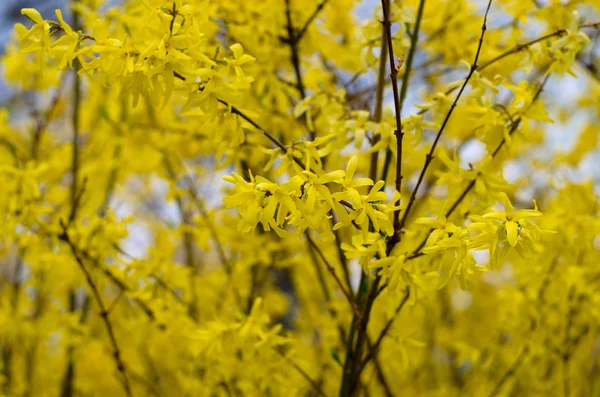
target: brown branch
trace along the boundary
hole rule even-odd
[[[353,311],[356,315],[360,316],[355,300],[351,293],[347,291],[337,274],[334,267],[330,264],[325,256],[316,243],[312,239],[308,233],[304,233],[309,243],[315,250],[321,259],[322,260],[338,286],[342,291],[351,307]]]
[[[411,43],[407,60],[405,71],[403,75],[399,104],[396,109],[397,117],[401,119],[403,104],[407,94],[412,66],[417,47],[418,39],[423,12],[425,0],[420,0],[419,7],[417,13],[414,30],[410,35],[411,39]],[[388,148],[386,152],[386,156],[384,164],[382,180],[386,181],[392,154],[391,150]],[[397,216],[398,210],[395,213],[395,223],[397,223]],[[388,40],[391,52],[391,38]],[[396,95],[394,95],[394,100],[396,100]],[[397,190],[400,194],[401,190]],[[392,82],[394,85],[394,78]]]
[[[69,223],[73,222],[76,218],[78,207],[77,203],[78,185],[78,177],[80,165],[79,140],[80,134],[79,128],[80,120],[80,105],[82,93],[81,83],[81,79],[78,72],[79,68],[79,60],[76,58],[73,63],[74,67],[73,105],[72,122],[73,133],[72,142],[72,162],[71,166],[72,180],[70,193],[71,207],[69,219]],[[76,29],[78,26],[78,12],[73,12],[73,24]]]
[[[274,347],[274,350],[278,352],[284,359],[288,360],[295,369],[308,381],[318,394],[324,397],[328,397],[322,389],[318,382],[312,379],[309,374],[305,371],[288,356],[280,348]]]
[[[402,309],[408,300],[411,292],[407,289],[405,294],[403,298],[400,302],[391,318],[388,321],[380,333],[376,341],[369,350],[362,363],[360,368],[365,368],[365,367],[371,359],[376,359],[381,344],[384,338],[390,330],[393,323],[396,317]]]
[[[500,60],[508,56],[519,52],[531,46],[532,45],[550,38],[561,36],[567,33],[567,29],[559,29],[559,30],[521,44],[519,44],[503,53],[478,66],[476,70],[481,71],[485,69]],[[579,25],[579,28],[592,28],[596,29],[600,28],[600,22],[596,22],[592,23],[587,23]],[[456,87],[448,89],[445,93],[445,95],[448,95],[454,91]],[[418,112],[419,116],[425,113],[430,109],[423,109]],[[584,67],[588,66],[584,64]]]
[[[232,113],[239,116],[250,124],[255,128],[262,132],[266,137],[285,153],[287,153],[287,149],[280,141],[267,131],[259,125],[253,120],[243,112],[234,106],[223,100],[217,99],[218,102],[224,105],[230,109]],[[185,82],[187,78],[175,70],[173,73],[175,77]],[[302,161],[293,156],[294,163],[295,162],[303,169],[307,169]]]
[[[467,186],[455,201],[446,212],[445,216],[449,217],[463,201],[475,185],[478,176],[476,176]],[[414,259],[424,255],[421,250],[425,245],[427,240],[433,229],[429,231],[429,232],[413,252],[408,256],[406,260]],[[545,77],[533,98],[530,106],[538,99],[542,91],[550,76],[548,73]],[[519,126],[522,120],[521,117],[512,122],[508,135],[512,136]],[[492,153],[491,157],[494,158],[499,152],[506,142],[504,136],[501,141]]]
[[[517,44],[516,46],[509,50],[493,58],[479,66],[478,70],[480,71],[486,68],[492,64],[506,57],[523,50],[539,42],[541,42],[554,37],[561,36],[568,33],[568,29],[560,29],[553,32],[532,40],[521,44]],[[596,22],[594,23],[587,23],[579,25],[579,28],[596,28],[600,27],[600,22]]]
[[[230,108],[232,113],[237,115],[252,125],[252,126],[260,131],[279,148],[285,153],[289,150],[276,138],[259,125],[253,120],[243,112],[234,106],[230,105],[226,102],[220,99],[217,99],[220,103]],[[301,160],[294,158],[296,163],[305,169],[305,167]]]
[[[496,396],[501,390],[505,382],[513,375],[514,375],[523,363],[524,359],[527,354],[529,350],[528,346],[525,346],[521,351],[513,363],[504,374],[489,395],[489,397]]]
[[[493,0],[489,0],[484,17],[477,49],[474,60],[469,73],[464,81],[441,126],[436,136],[429,152],[426,156],[425,162],[420,174],[416,185],[412,192],[407,206],[399,226],[401,230],[403,228],[410,212],[411,208],[414,203],[417,194],[426,172],[433,159],[434,152],[444,130],[448,123],[459,100],[471,77],[478,67],[477,63],[480,55],[486,28],[487,17]]]
[[[291,9],[290,0],[285,0],[285,10],[287,23],[286,28],[288,35],[287,39],[284,40],[290,47],[290,55],[291,61],[296,77],[297,84],[296,87],[300,94],[302,99],[306,98],[306,94],[301,72],[300,59],[298,48],[298,41],[293,25],[291,15]]]
[[[87,283],[100,309],[100,316],[105,325],[113,350],[113,356],[116,363],[117,369],[121,375],[122,379],[121,379],[127,396],[131,397],[132,395],[131,389],[125,366],[123,361],[121,352],[119,348],[112,324],[109,318],[109,313],[106,309],[104,302],[97,286],[86,267],[79,252],[67,233],[67,225],[61,221],[63,232],[59,235],[59,239],[65,242],[69,247],[76,261],[84,275]]]
[[[402,178],[402,143],[404,134],[403,132],[401,118],[401,101],[397,82],[398,72],[402,65],[402,61],[399,61],[398,67],[396,68],[394,57],[389,8],[387,4],[389,0],[382,0],[382,4],[384,19],[382,22],[386,30],[386,35],[388,49],[388,53],[390,68],[390,74],[392,85],[395,109],[395,113],[396,129],[394,133],[396,137],[396,148],[397,152],[396,167],[396,178],[395,185],[396,191],[401,192]],[[394,211],[394,234],[391,240],[395,241],[389,244],[394,244],[399,240],[400,232],[399,209]],[[416,39],[414,39],[411,49],[413,55],[416,45]],[[418,34],[417,29],[419,22],[414,32]],[[404,86],[402,91],[405,92]],[[420,10],[422,16],[422,8]],[[422,6],[423,0],[420,5]]]
[[[82,257],[92,264],[95,268],[99,270],[117,287],[122,291],[125,292],[131,291],[131,288],[120,279],[110,270],[106,266],[101,266],[97,259],[88,254],[86,251],[80,250],[79,251]],[[153,311],[148,305],[138,298],[134,298],[133,300],[142,310],[147,317],[152,321],[156,320],[156,316]],[[121,253],[125,253],[118,246],[114,247]]]
[[[303,26],[298,32],[295,37],[296,41],[300,41],[307,31],[310,26],[329,1],[330,0],[322,0],[317,6],[316,8],[313,12],[309,17]]]

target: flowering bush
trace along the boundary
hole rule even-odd
[[[599,396],[600,236],[597,163],[600,114],[600,65],[595,45],[600,25],[600,5],[597,1],[521,0],[419,0],[368,2],[349,0],[262,1],[150,0],[105,4],[98,0],[74,0],[67,21],[60,10],[47,20],[36,9],[23,8],[24,24],[17,24],[2,61],[5,78],[14,87],[15,101],[0,112],[0,258],[0,394],[8,396],[459,396]],[[369,6],[373,16],[359,25],[356,8]]]

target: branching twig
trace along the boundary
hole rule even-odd
[[[395,109],[395,113],[396,129],[394,133],[396,137],[396,148],[397,152],[396,165],[396,180],[395,185],[396,191],[401,192],[402,178],[402,145],[404,133],[403,132],[401,118],[401,103],[397,79],[399,70],[402,66],[402,61],[399,60],[398,68],[396,68],[394,57],[390,15],[389,14],[389,8],[387,4],[389,0],[382,0],[382,5],[384,17],[383,24],[386,30],[386,35],[390,68],[390,74],[392,85]],[[399,240],[400,227],[399,216],[399,209],[394,211],[394,234],[391,240]],[[410,49],[414,55],[414,47],[416,47],[416,39],[413,39],[413,44]],[[417,26],[414,32],[418,34]],[[420,9],[420,15],[422,15],[422,9]],[[424,4],[422,0],[420,5]],[[419,26],[419,21],[416,25]],[[396,244],[394,242],[389,244]],[[404,86],[403,91],[405,90]]]
[[[100,316],[105,325],[113,350],[113,356],[116,363],[117,369],[121,375],[122,379],[121,379],[127,396],[131,397],[132,395],[131,389],[125,366],[122,357],[121,351],[119,348],[112,324],[109,318],[109,313],[106,308],[104,302],[97,286],[86,267],[82,258],[79,252],[67,233],[67,225],[62,223],[63,231],[58,237],[68,245],[76,261],[84,275],[87,283],[100,309]]]
[[[388,321],[380,333],[376,341],[369,350],[362,363],[360,367],[364,369],[365,367],[371,359],[376,359],[377,354],[379,350],[381,344],[384,338],[387,334],[391,328],[396,317],[402,309],[408,300],[411,291],[407,290],[403,298],[400,302],[391,318]]]
[[[508,56],[519,52],[537,43],[554,37],[561,36],[567,33],[567,29],[559,29],[559,30],[521,44],[519,44],[507,51],[493,58],[478,66],[476,70],[479,72],[482,71],[498,61]],[[600,28],[600,22],[596,22],[592,23],[586,23],[578,26],[580,28],[594,28],[596,29]],[[445,93],[445,95],[448,95],[454,91],[457,88],[455,87],[448,89]],[[427,112],[429,108],[427,109],[423,109],[417,113],[421,115]],[[584,68],[588,66],[584,64]]]
[[[383,99],[385,87],[385,76],[387,56],[386,46],[387,46],[387,28],[382,24],[381,43],[379,63],[376,92],[376,100],[373,115],[373,121],[380,124],[382,117],[383,103]],[[369,177],[373,180],[377,179],[379,151],[374,151],[371,155],[370,172]],[[381,139],[381,134],[376,134],[372,141],[372,146],[375,146]],[[385,12],[389,13],[390,2],[386,2],[384,6],[388,8]]]
[[[456,210],[476,184],[478,176],[472,179],[459,196],[448,209],[445,214],[447,218]],[[430,230],[429,232],[421,242],[406,259],[407,260],[414,259],[423,256],[422,250],[430,234],[434,230]],[[550,76],[548,73],[545,77],[532,100],[532,104],[537,100]],[[519,126],[521,122],[521,117],[520,117],[512,122],[508,135],[512,136]],[[504,136],[491,155],[492,158],[496,157],[500,150],[506,143]]]
[[[477,63],[479,58],[485,33],[487,26],[486,27],[487,17],[493,0],[489,0],[484,17],[477,49],[474,60],[469,73],[463,83],[442,124],[436,136],[429,152],[426,156],[425,162],[418,179],[417,183],[412,192],[407,206],[400,223],[400,228],[403,228],[410,212],[411,208],[414,203],[417,194],[426,172],[433,159],[434,152],[444,130],[449,121],[458,102],[471,77],[478,67]]]
[[[414,30],[410,35],[411,39],[411,43],[405,69],[403,76],[399,104],[396,110],[398,114],[397,117],[401,119],[403,104],[407,94],[410,76],[413,62],[417,47],[418,39],[423,12],[425,0],[420,0],[419,7],[417,13]],[[386,157],[384,161],[382,180],[386,181],[390,162],[391,162],[392,153],[389,148],[386,153]],[[389,3],[389,1],[385,2]],[[392,81],[393,85],[394,81]]]
[[[322,0],[317,6],[316,8],[313,12],[309,17],[303,26],[298,32],[295,36],[296,41],[300,41],[305,34],[312,23],[316,18],[320,12],[324,9],[329,0]]]
[[[291,62],[293,66],[296,77],[297,84],[297,88],[302,98],[306,98],[306,93],[301,72],[300,58],[298,48],[298,39],[295,32],[292,21],[291,16],[291,7],[290,0],[285,0],[285,10],[287,23],[286,28],[288,35],[287,39],[285,41],[289,44],[290,48],[290,54]]]
[[[487,61],[478,67],[479,72],[492,64],[508,56],[521,51],[539,42],[541,42],[551,38],[564,35],[568,33],[567,29],[560,29],[553,32],[540,37],[521,44],[518,44],[511,49]],[[600,28],[600,22],[596,22],[594,23],[587,23],[579,25],[579,28]]]

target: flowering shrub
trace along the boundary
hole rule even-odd
[[[367,2],[348,0],[261,1],[155,0],[113,2],[75,0],[70,9],[47,19],[34,9],[23,8],[24,24],[17,24],[2,61],[5,78],[13,87],[16,100],[0,112],[0,258],[0,394],[8,396],[459,396],[600,396],[599,370],[600,280],[598,180],[597,168],[600,113],[600,67],[595,44],[600,26],[600,3],[594,1],[524,0],[419,0]],[[356,9],[370,6],[371,17],[359,25]]]

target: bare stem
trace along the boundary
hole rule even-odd
[[[398,69],[402,66],[400,61],[397,69],[395,63],[391,30],[391,22],[389,12],[388,0],[382,0],[382,4],[384,19],[382,22],[386,30],[386,35],[390,68],[390,74],[392,85],[395,109],[396,131],[395,129],[397,158],[396,159],[396,180],[395,185],[396,191],[401,192],[402,180],[402,143],[404,134],[403,132],[401,118],[401,103],[397,80],[398,78]],[[394,235],[391,240],[399,240],[400,227],[399,216],[399,209],[394,211]],[[416,47],[416,37],[413,41],[414,47]],[[414,32],[418,34],[417,27]],[[402,91],[406,92],[404,86]],[[422,9],[420,9],[421,14],[422,16]],[[414,55],[414,50],[411,51]]]
[[[435,150],[444,130],[448,123],[459,100],[471,77],[478,67],[477,63],[479,58],[485,33],[487,26],[486,27],[487,17],[493,0],[489,0],[484,17],[477,49],[473,63],[469,72],[447,114],[436,136],[429,152],[426,156],[425,162],[418,179],[417,183],[412,192],[407,206],[399,226],[401,230],[404,227],[412,206],[414,204],[419,188],[423,181],[427,170],[433,159]]]
[[[290,0],[285,0],[285,10],[287,23],[286,28],[288,36],[286,40],[290,47],[290,55],[291,61],[296,77],[297,84],[297,88],[302,98],[306,98],[306,93],[301,72],[300,59],[298,48],[298,41],[296,33],[293,26],[291,15],[291,7]]]
[[[353,297],[351,293],[347,291],[337,274],[334,267],[330,264],[324,254],[312,239],[308,233],[304,233],[309,243],[315,250],[321,259],[324,263],[327,269],[333,277],[335,281],[338,286],[342,291],[355,314],[359,315],[358,309]]]
[[[67,228],[66,224],[62,224],[63,228],[63,233],[58,237],[68,245],[74,257],[85,277],[87,283],[100,309],[100,316],[105,325],[113,350],[113,356],[116,363],[117,369],[121,375],[121,380],[127,396],[131,397],[132,395],[131,389],[125,366],[122,357],[121,351],[119,348],[112,324],[109,318],[109,312],[107,310],[102,297],[96,284],[89,273],[79,252],[67,233]]]
[[[316,18],[318,15],[324,8],[327,4],[329,0],[322,0],[317,6],[315,10],[313,12],[309,17],[303,26],[298,32],[295,37],[297,41],[301,40],[301,39],[305,34],[310,26]]]
[[[414,57],[417,47],[420,28],[424,8],[425,0],[420,0],[419,7],[417,13],[414,30],[410,35],[411,39],[411,43],[406,63],[405,71],[403,75],[400,97],[400,102],[398,108],[398,117],[401,117],[403,104],[407,94]],[[386,157],[384,162],[384,166],[382,180],[386,181],[392,154],[391,150],[389,148],[386,153]],[[389,1],[385,1],[388,5],[389,8]]]
[[[394,313],[383,328],[374,344],[371,347],[362,362],[361,367],[364,369],[371,359],[376,359],[379,349],[384,338],[387,334],[391,328],[396,317],[399,313],[408,300],[411,292],[407,289],[405,294],[403,298],[398,305]]]

